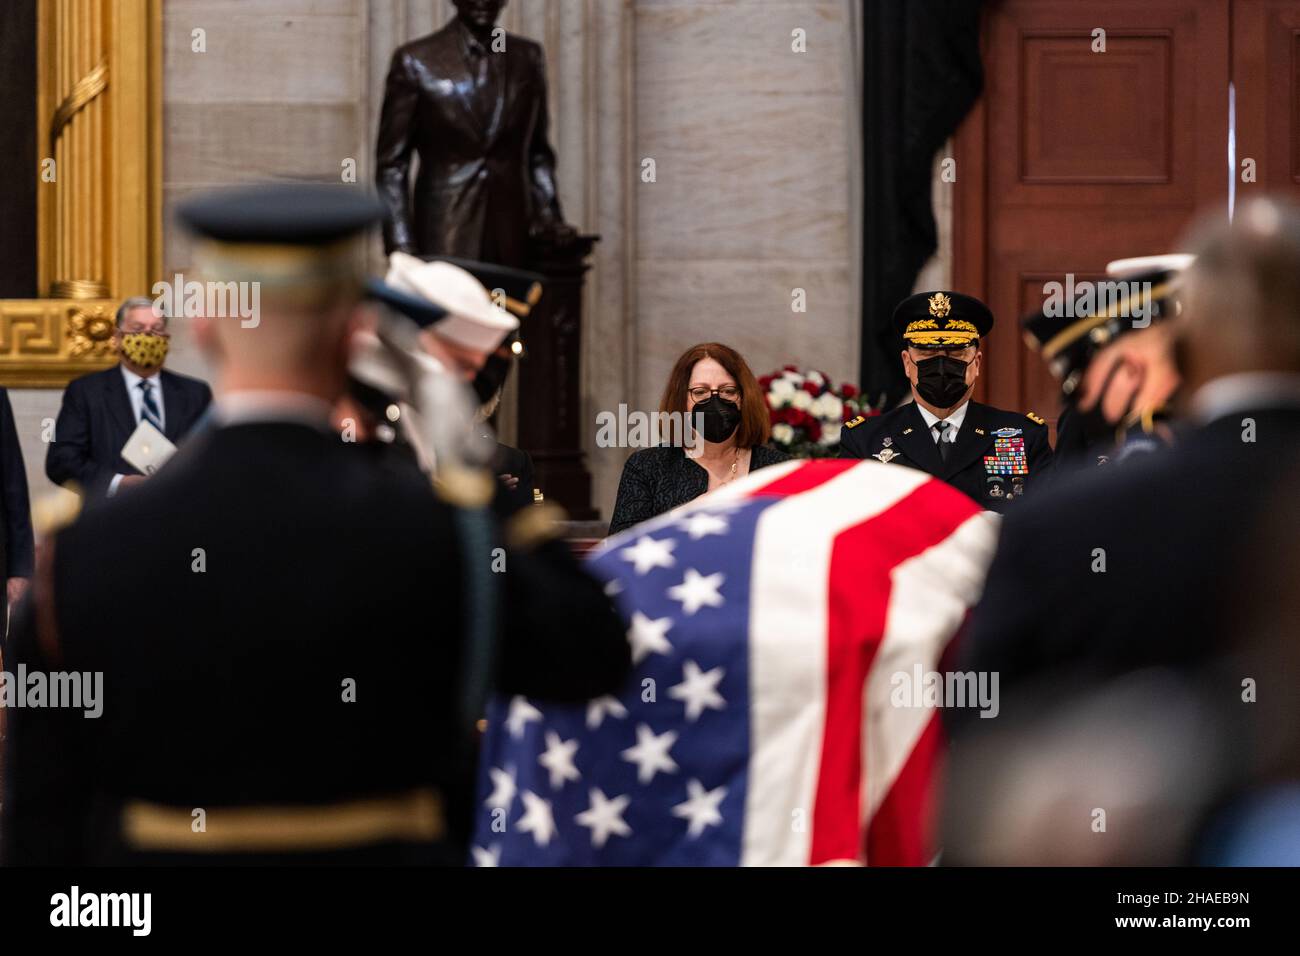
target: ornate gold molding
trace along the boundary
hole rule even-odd
[[[0,385],[12,387],[62,387],[69,379],[112,363],[114,356],[101,336],[120,299],[148,292],[161,270],[162,209],[161,119],[162,0],[38,0],[38,97],[34,105],[38,136],[38,287],[47,298],[28,301],[0,300]]]

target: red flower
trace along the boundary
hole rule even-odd
[[[808,436],[809,441],[816,442],[820,439],[822,430],[821,423],[814,418],[810,418],[805,426]]]
[[[785,365],[783,368],[784,371],[789,372],[798,373],[799,371],[798,367],[794,365]]]
[[[857,388],[853,385],[845,382],[841,387],[841,397],[847,399],[855,398],[858,394]]]
[[[758,383],[763,390],[766,391],[770,388],[771,383],[775,380],[775,375],[767,375],[758,379]]]
[[[821,387],[810,381],[805,381],[802,386],[802,389],[814,397],[818,397],[822,391]]]

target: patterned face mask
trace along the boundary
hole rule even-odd
[[[142,368],[149,369],[160,367],[163,363],[169,350],[169,338],[151,333],[133,333],[121,336],[121,348],[124,355],[134,364]]]

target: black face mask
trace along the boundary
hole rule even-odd
[[[916,389],[922,399],[937,408],[944,409],[952,407],[964,396],[968,388],[965,378],[969,363],[958,360],[945,355],[941,355],[915,362],[918,373]]]
[[[726,441],[734,434],[741,420],[741,413],[738,405],[715,395],[705,401],[696,403],[691,412],[697,430],[707,442],[718,443]]]
[[[503,388],[514,360],[510,357],[503,357],[494,353],[488,357],[482,368],[476,375],[473,381],[472,386],[481,406],[487,403]]]

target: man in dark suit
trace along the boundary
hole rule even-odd
[[[147,421],[177,445],[208,409],[212,393],[207,383],[163,369],[168,347],[167,317],[157,312],[151,299],[139,297],[124,301],[117,313],[115,337],[121,359],[118,366],[69,382],[46,459],[46,475],[57,485],[72,483],[91,501],[115,495],[120,488],[146,480],[144,475],[120,456],[123,447],[142,421]]]
[[[0,528],[0,565],[4,570],[6,587],[4,597],[11,606],[17,602],[27,588],[34,569],[34,541],[30,510],[29,493],[22,450],[19,442],[7,389],[0,388],[0,513],[3,517],[3,524]]]
[[[375,181],[391,215],[385,234],[385,249],[423,256],[446,255],[516,266],[526,262],[529,236],[550,235],[563,241],[574,233],[564,222],[557,194],[554,153],[549,143],[545,64],[539,44],[493,29],[506,0],[454,0],[459,15],[442,30],[396,50],[388,77],[378,135]],[[411,201],[409,179],[411,160],[419,155],[419,173]]]
[[[1021,498],[1052,466],[1052,452],[1044,420],[1033,414],[1024,415],[987,406],[971,400],[982,357],[978,341],[992,328],[993,315],[981,301],[955,292],[940,291],[914,294],[896,307],[893,320],[906,346],[901,355],[914,401],[875,418],[857,417],[845,424],[841,442],[841,458],[871,458],[920,469],[956,487],[988,510],[1003,512],[1011,501]]]
[[[599,585],[569,557],[538,561],[528,542],[470,538],[461,514],[414,469],[381,467],[330,432],[329,413],[346,388],[349,342],[367,314],[360,306],[363,231],[381,218],[379,204],[350,187],[284,185],[202,197],[181,208],[181,218],[207,240],[196,251],[196,271],[214,281],[260,281],[261,309],[257,326],[196,317],[195,336],[218,367],[213,423],[152,478],[148,494],[125,494],[110,507],[88,511],[44,548],[27,614],[12,641],[11,666],[103,675],[99,720],[67,708],[11,711],[0,846],[8,863],[171,862],[464,862],[471,813],[478,675],[505,693],[577,701],[618,690],[631,662],[623,624]]]
[[[1062,708],[1145,676],[1194,682],[1242,647],[1247,621],[1258,616],[1258,567],[1276,558],[1253,545],[1273,514],[1300,449],[1300,212],[1264,200],[1239,207],[1232,224],[1217,219],[1192,247],[1199,255],[1186,274],[1183,314],[1171,320],[1187,420],[1172,448],[1133,458],[1120,468],[1088,469],[1065,475],[1046,495],[1009,513],[981,603],[975,611],[963,669],[1000,675],[1001,718],[987,723],[956,712],[950,722],[967,773],[952,781],[952,799],[992,806],[978,780],[1025,760],[1002,748],[1022,737],[999,738],[995,731],[1043,729]],[[1259,696],[1293,694],[1284,674],[1261,673],[1238,665],[1210,678],[1210,703],[1248,723],[1256,719],[1256,704],[1242,704],[1243,677],[1258,682]],[[1080,807],[1113,807],[1116,792],[1155,792],[1158,780],[1096,779],[1079,796]],[[1062,820],[1063,809],[1017,801],[1017,813],[1041,822],[1044,833],[1077,832],[1078,817]],[[1104,734],[1080,737],[1080,766],[1106,767]],[[1255,725],[1251,742],[1236,750],[1262,752],[1272,747],[1269,727]],[[1211,774],[1209,739],[1177,743],[1207,751],[1202,776]],[[1175,747],[1157,734],[1142,740],[1159,751]],[[986,862],[967,845],[955,855],[965,862]],[[1134,862],[1118,845],[1110,862]],[[1161,795],[1185,813],[1176,793]],[[1187,862],[1187,858],[1165,856],[1152,862]],[[1065,852],[1055,862],[1078,862]]]

